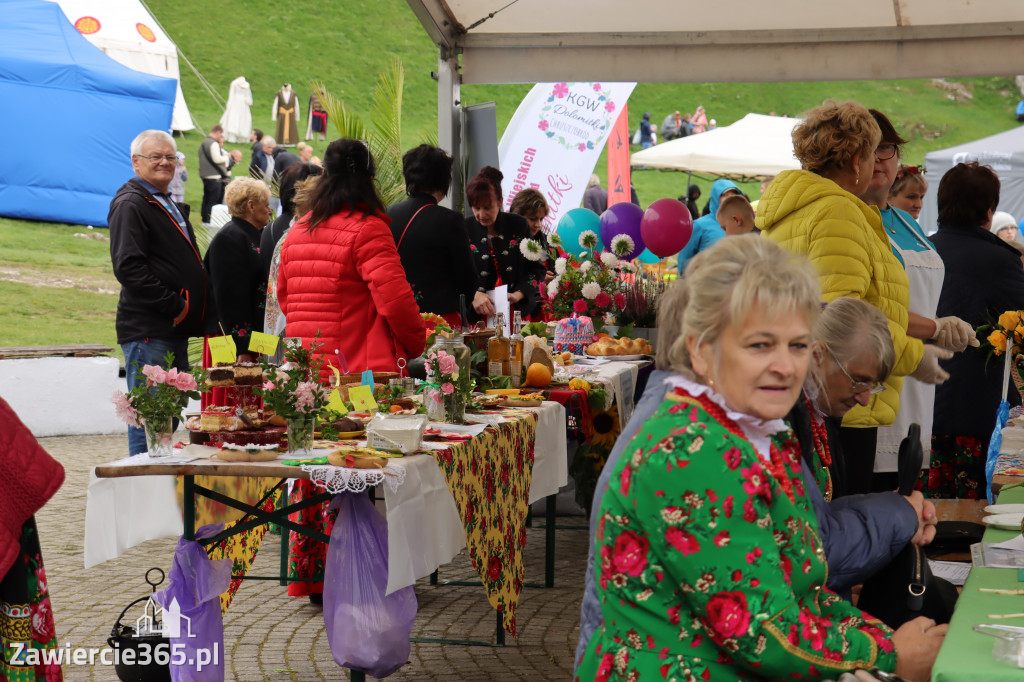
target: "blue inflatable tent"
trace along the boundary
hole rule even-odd
[[[4,153],[0,157],[0,216],[105,226],[110,201],[118,188],[133,175],[129,143],[144,129],[170,130],[177,82],[136,71],[119,64],[90,43],[71,25],[58,4],[41,0],[3,0],[0,24],[0,99],[4,112],[2,116]]]

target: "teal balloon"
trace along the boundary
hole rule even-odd
[[[568,253],[579,256],[589,251],[579,244],[579,237],[586,231],[593,231],[597,238],[597,245],[594,250],[599,250],[601,245],[600,236],[601,232],[599,216],[591,210],[583,208],[574,208],[565,213],[558,222],[556,232],[563,242],[562,249]]]
[[[645,248],[643,252],[637,257],[642,262],[646,264],[655,264],[661,261],[662,259],[655,255],[650,250]]]

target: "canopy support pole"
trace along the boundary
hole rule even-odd
[[[436,76],[438,87],[438,146],[448,152],[453,159],[452,174],[452,182],[448,195],[441,201],[441,205],[462,213],[464,180],[461,153],[461,77],[458,57],[454,50],[442,47],[439,51],[438,70]]]

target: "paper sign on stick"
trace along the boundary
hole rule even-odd
[[[489,327],[495,328],[496,324],[497,314],[501,312],[504,316],[504,333],[506,337],[510,336],[510,326],[512,321],[510,311],[510,306],[508,300],[508,286],[503,284],[487,292],[487,295],[491,297],[494,303],[495,315],[488,317],[487,323]]]
[[[348,409],[345,405],[340,393],[339,389],[333,389],[329,395],[329,399],[327,404],[327,408],[332,411],[343,415],[348,413]]]
[[[237,358],[235,342],[233,336],[221,336],[219,337],[210,337],[208,340],[211,356],[211,361],[213,365],[222,364],[233,364]]]
[[[273,355],[276,351],[278,343],[279,337],[261,332],[254,331],[251,335],[248,349],[257,353],[268,355]]]
[[[374,381],[373,374],[372,370],[366,370],[362,372],[361,379],[361,384],[365,386],[374,387]]]
[[[373,390],[370,386],[361,385],[349,388],[349,398],[355,409],[360,410],[373,410],[378,408],[377,404],[374,399],[373,394]]]

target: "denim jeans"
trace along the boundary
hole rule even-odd
[[[163,359],[168,350],[174,353],[173,367],[186,371],[189,371],[188,352],[188,343],[186,339],[164,339],[149,338],[121,344],[125,362],[127,384],[129,391],[138,383],[144,383],[147,379],[140,373],[144,365],[159,365],[170,370]],[[147,447],[144,428],[128,426],[129,456],[147,452]],[[173,424],[177,428],[177,419]]]

